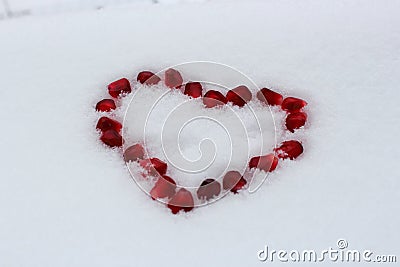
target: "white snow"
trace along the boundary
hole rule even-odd
[[[142,4],[50,16],[33,16],[0,21],[0,85],[1,127],[0,230],[0,266],[247,266],[274,265],[257,261],[257,252],[267,244],[273,249],[323,249],[336,246],[337,239],[346,238],[351,249],[369,249],[378,254],[399,254],[398,208],[400,171],[397,167],[400,157],[398,141],[400,107],[399,103],[400,65],[400,3],[396,1],[284,1],[211,1],[203,3]],[[194,60],[220,62],[238,69],[253,79],[257,85],[270,87],[287,95],[302,97],[308,101],[309,122],[304,129],[293,135],[304,142],[305,153],[295,161],[285,161],[255,194],[230,195],[214,204],[175,217],[159,203],[150,200],[134,183],[118,151],[109,149],[100,143],[95,128],[97,114],[93,111],[95,103],[104,96],[108,82],[124,76],[133,79],[140,70],[147,69],[157,71],[172,65]],[[352,266],[355,264],[338,262],[334,265]]]
[[[275,129],[273,119],[269,107],[261,103],[255,96],[258,88],[249,81],[248,86],[253,89],[254,99],[242,108],[229,104],[221,107],[208,109],[204,107],[202,98],[193,99],[182,93],[183,89],[170,89],[161,83],[156,86],[143,86],[132,80],[134,86],[132,94],[123,98],[122,104],[112,116],[120,120],[124,119],[124,130],[125,148],[137,143],[144,144],[149,157],[156,157],[168,163],[168,174],[180,185],[191,187],[195,191],[204,179],[213,178],[221,181],[225,173],[230,170],[237,170],[243,174],[251,157],[272,153],[275,146]],[[241,74],[225,66],[213,63],[199,62],[193,62],[174,67],[188,80],[205,81],[213,75],[219,74],[226,78],[213,79],[203,82],[203,92],[214,89],[225,93],[230,88],[245,83],[246,78]],[[135,173],[141,173],[133,163],[131,171]],[[142,176],[138,174],[137,180],[143,180]],[[230,86],[226,83],[232,84],[235,80],[240,81]],[[99,117],[105,115],[100,112]],[[250,187],[254,189],[258,184]],[[281,129],[277,133],[283,133]]]

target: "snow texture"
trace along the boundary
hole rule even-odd
[[[251,157],[272,153],[275,146],[275,128],[270,108],[255,98],[242,108],[230,104],[212,108],[205,108],[202,98],[194,99],[182,93],[183,89],[171,89],[161,84],[154,86],[143,86],[138,83],[131,81],[135,85],[132,94],[123,98],[122,105],[111,115],[124,122],[124,131],[125,147],[138,143],[144,144],[149,157],[156,157],[168,163],[168,174],[175,179],[178,184],[193,188],[194,192],[204,179],[212,177],[221,181],[224,175],[228,170],[235,170],[244,173]],[[188,80],[203,81],[203,92],[216,89],[224,93],[231,88],[246,83],[247,78],[240,73],[220,64],[201,62],[193,62],[174,67]],[[251,86],[251,81],[247,81],[255,96],[258,89],[256,85]],[[133,163],[131,171],[136,174],[141,172]],[[210,77],[217,74],[225,78],[216,79]],[[137,175],[136,180],[143,180],[142,175]],[[262,179],[267,174],[263,173],[257,181]],[[277,133],[283,133],[281,128]]]
[[[31,16],[0,21],[0,85],[1,127],[0,230],[0,266],[212,266],[247,266],[274,265],[257,261],[257,252],[267,244],[274,249],[323,249],[334,247],[338,238],[346,238],[351,249],[369,249],[378,254],[396,254],[399,250],[398,212],[400,171],[396,167],[400,159],[398,141],[400,108],[399,104],[400,64],[400,3],[396,1],[212,1],[204,3],[142,4],[50,16]],[[253,79],[257,85],[306,99],[309,119],[305,128],[293,135],[304,142],[305,153],[296,160],[283,162],[256,194],[230,195],[212,205],[197,209],[190,213],[173,216],[168,209],[148,198],[133,182],[119,152],[102,146],[94,129],[98,114],[92,111],[97,101],[103,97],[109,82],[124,76],[133,79],[140,70],[147,69],[157,71],[176,64],[195,60],[220,62],[238,69]],[[333,265],[353,266],[355,264],[338,262]]]

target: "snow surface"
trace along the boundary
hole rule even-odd
[[[143,4],[51,16],[29,17],[0,21],[0,85],[0,99],[2,128],[0,141],[2,174],[0,180],[0,266],[247,266],[274,265],[257,261],[257,251],[268,245],[274,249],[323,249],[334,247],[338,238],[345,238],[352,249],[371,249],[377,254],[399,254],[399,229],[400,217],[398,213],[400,171],[396,167],[400,159],[399,146],[397,140],[399,131],[400,47],[400,2],[392,1],[265,1],[188,3],[151,5]],[[231,195],[212,205],[197,209],[191,213],[174,216],[165,207],[149,199],[134,183],[118,152],[102,146],[94,129],[97,115],[93,110],[95,103],[104,95],[107,83],[123,76],[133,79],[138,71],[145,69],[160,70],[172,65],[193,60],[206,60],[223,63],[238,69],[248,75],[258,84],[307,100],[309,119],[306,129],[295,134],[304,143],[305,153],[295,161],[286,161],[255,194]],[[334,265],[352,266],[356,264],[339,262]]]
[[[204,92],[213,89],[224,93],[239,85],[245,84],[253,90],[254,99],[242,108],[230,104],[214,108],[204,108],[203,98],[194,99],[181,93],[185,88],[172,90],[161,83],[155,86],[144,86],[134,81],[130,81],[134,86],[132,94],[123,98],[117,110],[108,115],[124,122],[123,136],[125,141],[125,148],[137,143],[143,143],[149,158],[156,157],[168,163],[168,174],[180,185],[191,188],[195,196],[198,187],[205,178],[213,178],[221,181],[227,171],[234,170],[244,173],[251,157],[272,153],[275,146],[276,132],[281,136],[283,129],[276,131],[272,115],[269,107],[257,100],[256,95],[258,87],[243,74],[224,65],[210,62],[191,62],[172,67],[178,70],[185,78],[184,82],[189,81],[202,81]],[[141,174],[144,170],[134,163],[129,165],[130,170],[134,175],[135,180],[141,184],[149,182],[146,176],[144,180]],[[267,174],[263,172],[253,178],[253,182],[249,183],[251,191],[257,188],[264,179]],[[272,108],[278,117],[285,113],[277,108]],[[245,172],[250,182],[252,173]],[[158,74],[164,77],[164,70]],[[105,113],[99,113],[100,118]]]
[[[2,0],[0,3],[0,19],[13,18],[30,15],[43,15],[63,13],[74,12],[78,12],[84,10],[109,8],[111,6],[117,6],[128,5],[134,3],[139,3],[156,4],[160,3],[164,4],[184,2],[203,2],[208,0],[36,0],[34,1],[30,0]]]

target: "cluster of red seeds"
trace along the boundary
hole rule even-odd
[[[145,158],[145,150],[141,144],[134,144],[126,149],[123,153],[125,162],[137,161],[146,170],[146,174],[158,178],[150,192],[151,198],[156,199],[168,198],[168,206],[174,214],[182,210],[187,212],[193,209],[194,201],[192,193],[184,188],[179,188],[171,177],[166,176],[168,164],[157,158]],[[209,90],[203,95],[203,88],[200,82],[188,82],[184,85],[182,75],[176,70],[169,69],[165,72],[164,83],[168,88],[182,90],[184,94],[194,98],[202,97],[205,108],[211,108],[230,103],[237,106],[242,107],[252,99],[252,94],[246,86],[242,85],[228,91],[225,97],[220,91]],[[292,97],[284,97],[280,94],[264,87],[256,95],[259,100],[267,105],[276,106],[287,112],[286,123],[287,130],[293,132],[305,125],[307,114],[301,111],[307,104],[304,100]],[[275,170],[280,159],[294,159],[303,153],[303,146],[299,141],[289,140],[281,143],[272,153],[251,158],[248,165],[249,169],[257,168],[266,172],[271,172]],[[228,171],[223,178],[222,186],[217,180],[210,178],[204,180],[199,186],[196,197],[201,200],[209,200],[219,195],[222,189],[236,193],[245,187],[247,183],[242,174],[237,171]],[[100,141],[111,147],[122,147],[123,141],[121,134],[122,123],[104,116],[98,120],[96,128],[101,131]],[[132,91],[129,79],[123,78],[108,85],[108,92],[114,99],[104,99],[97,103],[96,110],[102,112],[109,112],[116,109],[116,100]],[[143,71],[138,74],[137,81],[142,84],[151,85],[158,84],[163,79],[149,71]]]

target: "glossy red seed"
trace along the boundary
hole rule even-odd
[[[243,178],[241,178],[237,184],[231,189],[231,193],[232,192],[236,194],[238,193],[238,191],[242,190],[247,183],[247,181]]]
[[[100,140],[107,145],[111,147],[121,147],[123,143],[123,140],[121,135],[116,131],[112,129],[109,129],[101,134]]]
[[[226,96],[226,100],[234,105],[236,105],[240,107],[244,106],[247,103],[252,99],[252,95],[250,91],[246,86],[242,85],[228,91]]]
[[[149,159],[141,160],[140,161],[139,163],[141,167],[148,171],[149,175],[154,176],[161,176],[166,174],[167,168],[167,163],[164,162],[157,158],[153,158]]]
[[[187,190],[183,188],[182,188],[178,190],[178,191],[171,199],[168,203],[168,207],[172,212],[173,214],[177,214],[178,212],[182,210],[186,212],[188,212],[192,210],[194,206],[194,202],[192,194]]]
[[[295,112],[288,114],[288,116],[286,118],[286,127],[289,131],[294,132],[295,129],[298,129],[305,125],[305,123],[307,119],[307,114],[303,112]]]
[[[118,134],[122,128],[122,124],[115,120],[111,119],[107,117],[101,117],[98,122],[96,126],[96,128],[104,132],[110,129],[114,129]]]
[[[96,110],[102,112],[108,112],[112,110],[116,109],[116,105],[114,101],[115,100],[109,99],[104,99],[100,101],[96,104]]]
[[[165,85],[170,88],[180,88],[183,83],[183,79],[181,75],[177,70],[173,69],[169,69],[165,71]]]
[[[281,105],[282,101],[283,101],[283,97],[282,95],[267,88],[263,88],[257,93],[257,97],[260,101],[265,103],[269,105]]]
[[[303,147],[301,143],[295,140],[291,140],[289,141],[285,141],[281,143],[279,147],[275,148],[276,153],[277,151],[277,156],[280,158],[285,159],[287,158],[294,159],[296,158],[303,153]]]
[[[267,155],[254,157],[250,160],[249,164],[249,168],[257,168],[266,172],[271,172],[276,169],[278,162],[278,158],[273,155],[275,154],[269,154]]]
[[[239,182],[242,177],[242,175],[237,171],[230,171],[226,173],[223,179],[223,186],[224,190],[230,190]]]
[[[208,108],[217,107],[215,106],[223,105],[227,103],[227,101],[224,95],[218,91],[212,90],[210,90],[204,95],[203,100],[204,105]]]
[[[239,172],[235,171],[230,171],[226,173],[223,179],[223,187],[225,190],[229,190],[232,192],[236,194],[240,190],[247,184],[247,182],[242,176]]]
[[[134,161],[138,160],[143,158],[145,153],[143,146],[140,144],[136,144],[129,147],[125,150],[123,155],[125,162]]]
[[[108,89],[109,93],[112,97],[116,98],[122,94],[126,94],[131,92],[131,88],[130,83],[126,78],[122,78],[122,79],[115,81],[108,85]]]
[[[300,110],[307,105],[307,104],[308,103],[301,99],[292,97],[288,97],[284,99],[281,105],[282,109],[288,112],[295,112]]]
[[[137,77],[137,81],[143,84],[149,85],[153,85],[157,84],[161,81],[160,77],[159,77],[152,72],[148,71],[143,71],[139,73]]]
[[[185,85],[185,87],[184,94],[190,96],[194,98],[197,98],[202,96],[202,87],[201,83],[197,82],[190,82]]]
[[[221,191],[221,186],[219,182],[218,182],[214,179],[208,178],[210,179],[206,179],[202,182],[197,191],[197,195],[199,199],[203,199],[208,200],[214,197],[219,195]]]
[[[171,177],[167,176],[160,176],[159,178],[150,192],[150,196],[151,196],[153,200],[159,198],[166,198],[166,197],[170,198],[174,196],[175,195],[176,187],[176,183]]]

